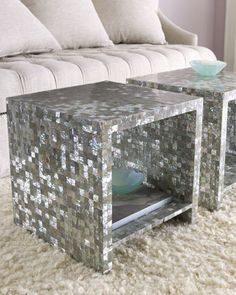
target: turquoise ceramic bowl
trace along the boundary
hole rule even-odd
[[[138,189],[143,182],[144,180],[144,174],[134,169],[118,168],[113,168],[112,173],[112,193],[115,195],[124,195],[132,192]]]
[[[199,74],[203,76],[215,76],[226,67],[227,64],[224,62],[220,61],[216,61],[198,60],[194,60],[190,62],[190,63],[193,69]]]

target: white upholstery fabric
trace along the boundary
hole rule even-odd
[[[159,18],[157,14],[157,2],[153,0],[128,0],[93,0],[94,5],[101,20],[110,38],[113,42],[117,44],[121,43],[130,44],[137,43],[164,44],[166,43],[165,36],[163,32]]]
[[[118,45],[111,48],[95,48],[75,50],[66,50],[55,53],[46,53],[38,55],[30,55],[7,58],[0,59],[0,113],[6,111],[6,97],[27,93],[36,92],[46,90],[96,82],[106,80],[110,80],[125,83],[127,78],[188,67],[191,60],[196,59],[201,59],[214,60],[215,56],[210,50],[202,47],[177,45]],[[6,115],[0,117],[0,178],[9,174],[8,146],[6,136]]]
[[[14,55],[22,53],[35,52],[45,52],[57,49],[61,49],[60,48],[59,44],[49,31],[45,28],[19,0],[1,0],[0,3],[0,57],[11,55]]]
[[[211,60],[216,58],[210,50],[203,47],[199,47],[176,45],[118,45],[111,48],[96,48],[73,50],[66,50],[55,53],[45,53],[38,55],[22,55],[14,57],[0,59],[0,113],[6,111],[5,102],[5,98],[9,96],[71,86],[75,85],[91,83],[106,80],[110,80],[125,83],[127,78],[137,76],[164,71],[173,70],[188,67],[191,60],[196,59],[204,59]]]
[[[21,0],[30,10],[48,29],[55,37],[64,49],[75,49],[83,47],[113,46],[113,44],[110,40],[99,18],[92,2],[92,0]]]

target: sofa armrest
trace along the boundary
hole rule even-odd
[[[181,28],[175,24],[164,15],[162,11],[159,10],[158,14],[161,22],[164,33],[166,37],[167,42],[170,44],[178,44],[191,45],[195,46],[198,45],[198,36],[195,34],[185,30]]]

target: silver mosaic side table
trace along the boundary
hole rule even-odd
[[[14,214],[15,223],[34,233],[49,243],[62,249],[76,259],[105,274],[112,269],[112,248],[122,242],[178,215],[191,222],[195,222],[197,212],[199,188],[200,158],[203,100],[200,98],[109,82],[99,83],[15,97],[8,99],[7,113],[8,117]],[[172,201],[165,206],[122,227],[112,230],[113,197],[112,192],[112,166],[119,167],[129,167],[139,169],[144,173],[147,187],[152,186],[156,193],[161,192],[173,196]]]
[[[203,128],[202,151],[201,179],[200,192],[200,203],[210,210],[219,209],[222,205],[224,190],[236,182],[236,106],[235,102],[236,98],[236,73],[228,72],[223,72],[215,77],[204,77],[197,75],[191,68],[180,70],[162,73],[129,79],[128,83],[131,84],[174,92],[197,96],[204,97],[204,111]]]

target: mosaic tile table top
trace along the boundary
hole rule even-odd
[[[79,261],[104,273],[112,269],[112,238],[117,243],[128,236],[165,221],[180,214],[189,221],[195,221],[198,203],[203,100],[200,98],[109,82],[93,84],[10,98],[7,106],[10,149],[14,215],[15,223],[24,227],[50,243],[62,249]],[[145,175],[145,181],[157,189],[172,194],[176,201],[162,212],[152,214],[149,219],[141,219],[129,226],[122,227],[112,232],[112,166],[140,168]]]
[[[236,107],[235,103],[236,97],[236,73],[224,71],[214,77],[204,77],[199,75],[190,68],[181,70],[162,73],[129,79],[128,83],[141,86],[146,87],[197,96],[204,97],[203,141],[202,146],[201,186],[200,190],[201,194],[200,199],[201,203],[211,210],[219,209],[223,201],[225,160],[226,151],[235,154],[236,152]],[[228,184],[229,181],[224,182]]]
[[[236,73],[231,72],[223,71],[216,76],[212,77],[202,76],[198,75],[195,71],[190,68],[184,69],[168,72],[153,74],[141,77],[137,77],[133,79],[129,79],[129,83],[135,84],[139,83],[143,85],[151,85],[148,83],[153,83],[153,87],[158,84],[158,89],[165,88],[175,88],[177,90],[172,92],[183,92],[184,89],[190,91],[196,91],[211,92],[225,93],[235,91],[236,79]]]
[[[148,89],[141,89],[134,87],[128,87],[123,84],[107,82],[101,83],[91,84],[83,86],[66,88],[57,90],[20,96],[10,99],[23,103],[32,104],[35,108],[38,107],[42,109],[42,116],[44,111],[52,112],[59,116],[65,114],[72,117],[75,120],[90,122],[94,124],[100,125],[101,128],[107,126],[119,124],[118,128],[122,128],[130,127],[130,122],[132,125],[132,121],[138,121],[139,126],[141,124],[140,119],[146,120],[147,117],[155,115],[159,119],[164,117],[165,109],[168,109],[169,114],[166,114],[167,118],[173,109],[180,110],[181,114],[186,111],[183,109],[193,105],[192,101],[196,101],[197,106],[196,96],[191,99],[187,96],[182,95],[166,94],[166,92],[152,90]],[[128,125],[125,124],[127,120]]]

